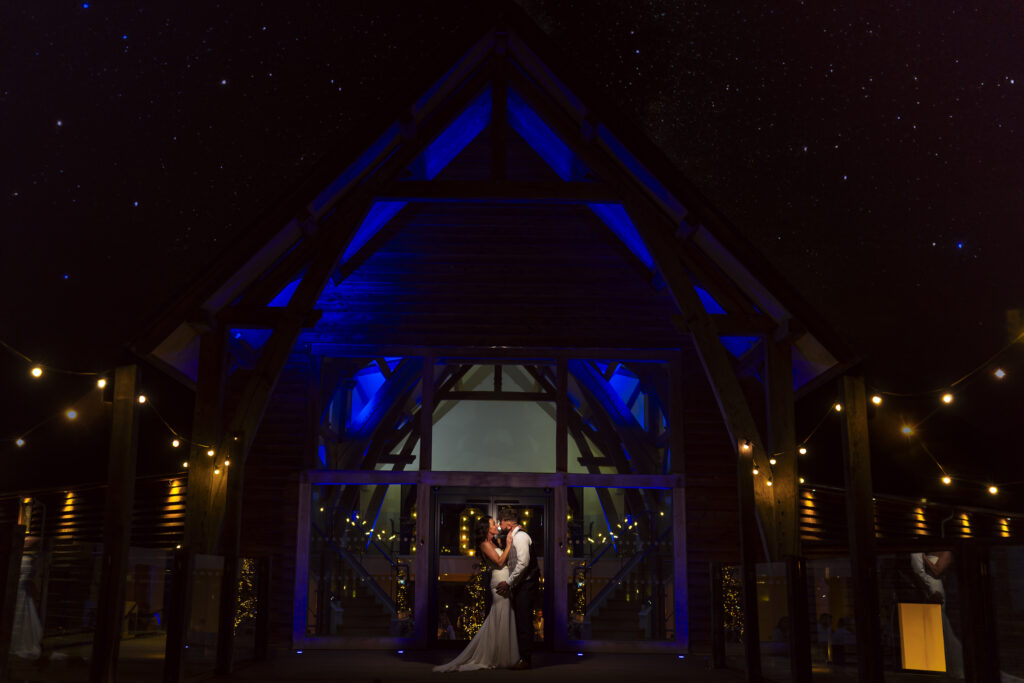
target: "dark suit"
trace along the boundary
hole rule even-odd
[[[518,645],[521,659],[528,663],[531,662],[533,642],[532,608],[534,603],[539,585],[540,573],[536,555],[531,546],[529,553],[529,559],[524,569],[516,578],[511,593],[512,609],[515,616]],[[529,538],[525,530],[520,528],[516,533],[516,537],[522,534]]]

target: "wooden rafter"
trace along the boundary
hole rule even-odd
[[[455,181],[433,180],[426,181],[414,180],[401,180],[392,183],[377,194],[378,200],[417,202],[423,203],[474,202],[494,204],[518,203],[539,204],[567,204],[618,203],[622,201],[620,194],[609,184],[601,182],[574,182],[467,180]]]

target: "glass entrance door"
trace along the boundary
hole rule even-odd
[[[434,495],[432,573],[437,579],[430,603],[431,622],[437,626],[427,635],[431,644],[438,647],[462,648],[473,637],[482,624],[490,607],[490,576],[476,546],[474,528],[479,521],[492,517],[497,520],[500,510],[507,507],[515,509],[533,542],[531,549],[536,553],[543,578],[547,573],[545,560],[551,556],[551,539],[545,528],[551,503],[550,492],[539,490],[487,488],[449,488],[440,490]],[[544,618],[550,598],[543,579],[533,609],[533,624],[535,649],[541,649],[550,641]]]

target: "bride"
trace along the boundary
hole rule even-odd
[[[500,553],[495,541],[498,526],[492,517],[477,521],[474,531],[476,540],[481,556],[495,568],[491,573],[490,585],[493,601],[491,609],[480,629],[459,656],[447,664],[435,667],[434,672],[465,671],[487,668],[509,668],[519,660],[519,654],[514,617],[509,598],[499,595],[495,589],[498,584],[508,579],[509,571],[506,562],[512,544],[507,542],[504,550]]]

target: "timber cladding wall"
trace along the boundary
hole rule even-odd
[[[308,347],[297,345],[282,372],[250,451],[245,470],[241,538],[241,552],[244,557],[272,557],[271,638],[273,644],[291,643],[299,473],[303,468],[307,437],[307,385],[310,366]]]

